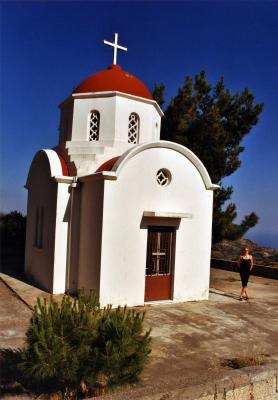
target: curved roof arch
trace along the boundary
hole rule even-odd
[[[60,157],[57,153],[56,151],[49,149],[43,149],[39,151],[38,151],[34,157],[31,164],[28,175],[25,187],[28,188],[30,184],[31,175],[32,171],[36,164],[40,162],[40,158],[42,157],[46,161],[47,161],[50,173],[50,177],[65,175],[65,169],[63,165],[63,163]]]
[[[140,144],[126,151],[115,163],[112,169],[118,176],[122,169],[128,162],[132,158],[141,152],[148,149],[155,148],[167,148],[177,152],[181,154],[189,160],[195,167],[198,171],[203,181],[206,188],[210,190],[214,190],[219,188],[219,186],[212,183],[209,175],[205,167],[201,161],[192,151],[185,147],[176,143],[168,141],[160,141]]]

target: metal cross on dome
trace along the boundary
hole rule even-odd
[[[118,45],[118,33],[114,33],[114,43],[104,40],[104,44],[108,45],[114,48],[113,60],[113,64],[117,64],[117,50],[119,49],[125,51],[129,50],[125,47]]]

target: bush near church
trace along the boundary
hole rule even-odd
[[[7,214],[0,211],[0,255],[1,271],[4,272],[18,272],[23,273],[24,271],[25,237],[26,231],[26,217],[17,211],[13,211]]]
[[[22,353],[19,368],[22,372],[24,381],[29,383],[30,388],[38,392],[60,392],[63,398],[74,398],[81,395],[90,396],[104,393],[108,386],[137,382],[150,353],[150,330],[143,333],[143,322],[145,314],[119,307],[115,311],[109,306],[101,310],[93,290],[87,297],[82,289],[75,300],[64,294],[60,307],[52,298],[49,305],[39,299],[35,308],[27,334],[27,344]]]

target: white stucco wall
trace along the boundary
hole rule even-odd
[[[27,224],[26,232],[25,267],[25,274],[34,281],[41,287],[50,292],[52,291],[54,252],[56,212],[57,185],[51,179],[50,168],[48,160],[46,156],[43,152],[39,152],[35,157],[31,166],[27,182],[28,186]],[[42,248],[35,247],[36,213],[37,208],[44,210],[43,239]]]
[[[72,135],[70,140],[75,141],[89,141],[89,136],[88,127],[89,115],[91,111],[95,110],[99,111],[100,115],[100,142],[113,139],[110,137],[115,130],[115,97],[107,97],[105,98],[82,98],[74,99],[73,120]]]
[[[64,183],[57,183],[57,192],[56,215],[56,225],[54,251],[53,276],[53,286],[52,293],[57,294],[64,293],[66,290],[67,257],[68,235],[68,227],[70,216],[70,204],[69,200],[70,198],[69,185]]]
[[[115,128],[115,140],[118,141],[128,142],[128,131],[129,117],[131,113],[137,113],[140,119],[139,128],[139,143],[159,140],[160,136],[160,128],[161,118],[158,112],[155,107],[151,104],[139,100],[131,99],[119,96],[115,96],[116,106],[116,112],[115,116],[116,120]]]
[[[127,98],[120,95],[112,95],[109,97],[75,98],[74,101],[72,134],[71,141],[77,141],[88,140],[88,127],[89,115],[92,110],[97,110],[100,114],[100,126],[99,141],[94,144],[99,145],[113,145],[114,141],[128,143],[128,131],[129,115],[133,112],[137,113],[140,118],[140,142],[159,140],[160,130],[160,116],[157,110],[152,103],[143,101],[138,98]]]
[[[26,242],[25,259],[25,274],[40,286],[51,293],[64,293],[66,289],[65,285],[67,253],[67,241],[68,219],[67,211],[69,195],[68,188],[68,184],[55,182],[54,175],[62,175],[62,170],[58,155],[54,150],[42,150],[36,154],[30,168],[26,185],[28,192]],[[42,245],[39,249],[35,244],[36,214],[37,208],[42,209],[44,214],[43,223],[43,238]]]
[[[67,271],[67,289],[72,293],[76,293],[78,288],[78,281],[79,259],[80,230],[80,202],[81,194],[80,185],[78,184],[76,188],[71,188],[70,202],[71,203],[71,221],[68,230],[68,248]]]
[[[79,251],[77,286],[79,288],[84,288],[88,290],[95,289],[98,294],[99,292],[100,266],[101,265],[102,235],[103,211],[103,194],[104,182],[102,179],[96,180],[89,177],[81,182],[80,207],[80,228]]]
[[[195,166],[183,154],[168,148],[149,148],[131,158],[122,168],[116,181],[106,179],[104,187],[102,240],[101,247],[100,301],[103,306],[109,303],[116,305],[139,305],[144,303],[146,254],[147,244],[147,225],[156,223],[163,226],[179,224],[176,236],[176,244],[174,282],[173,301],[180,301],[204,299],[208,297],[210,261],[211,229],[213,192],[206,189],[202,178]],[[142,219],[144,211],[155,211],[192,214],[192,218],[177,219],[173,220],[159,218],[154,220]],[[168,187],[160,187],[156,181],[156,172],[161,168],[166,168],[172,173],[172,180]],[[87,254],[83,253],[83,258],[93,259],[93,252],[87,246]],[[87,224],[87,236],[91,230]],[[84,281],[86,289],[90,287]],[[89,272],[89,264],[85,268]]]

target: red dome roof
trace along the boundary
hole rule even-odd
[[[118,91],[152,100],[152,96],[146,85],[142,83],[139,79],[128,73],[122,70],[121,66],[115,65],[111,65],[108,69],[104,70],[92,75],[84,80],[80,85],[76,87],[73,91],[74,94],[81,93],[95,92]]]

